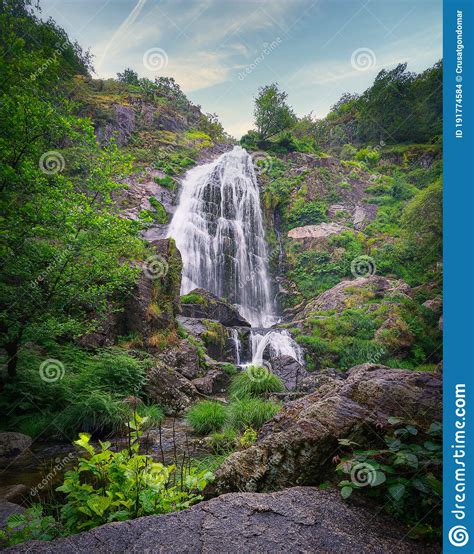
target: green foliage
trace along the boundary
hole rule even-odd
[[[0,88],[0,153],[3,163],[0,169],[0,185],[3,190],[1,202],[2,265],[0,279],[0,300],[4,308],[0,314],[2,346],[8,352],[10,377],[15,375],[19,349],[24,343],[46,337],[72,338],[94,329],[107,308],[107,300],[131,289],[139,270],[130,261],[139,256],[143,247],[139,236],[141,224],[119,216],[111,200],[124,185],[118,182],[131,171],[131,160],[112,142],[102,148],[98,144],[91,121],[74,116],[64,89],[64,69],[79,68],[80,52],[52,22],[45,24],[31,15],[21,14],[9,6],[1,13],[0,64],[3,70]],[[65,42],[66,53],[61,54],[52,43],[53,37],[59,45]],[[70,57],[63,66],[64,56]]]
[[[160,177],[156,176],[154,179],[157,184],[161,186],[163,186],[172,190],[174,190],[176,186],[176,182],[175,181],[171,176],[167,175],[164,177]]]
[[[237,438],[237,434],[236,430],[228,427],[224,427],[222,431],[211,433],[208,438],[208,444],[214,454],[228,454],[234,450]]]
[[[228,408],[228,423],[233,429],[243,430],[247,427],[251,427],[258,430],[264,423],[276,415],[281,408],[280,404],[255,398],[238,400],[231,402]]]
[[[219,431],[226,421],[226,408],[222,403],[208,400],[210,401],[201,401],[194,405],[187,413],[186,418],[189,423],[193,428],[196,433],[203,435]]]
[[[168,214],[165,209],[163,205],[157,199],[157,198],[153,196],[149,198],[150,205],[155,209],[154,218],[157,223],[164,224],[168,223]]]
[[[317,201],[308,201],[303,198],[299,199],[292,205],[288,215],[288,223],[290,229],[301,226],[308,225],[315,225],[327,221],[327,206],[325,203]]]
[[[117,73],[117,80],[122,83],[132,85],[139,86],[139,77],[137,73],[138,72],[136,72],[130,68],[126,68],[123,72],[124,73]]]
[[[90,443],[90,435],[82,433],[75,444],[86,452],[86,456],[81,457],[77,467],[66,473],[63,484],[57,489],[65,494],[65,503],[61,510],[61,518],[67,530],[72,533],[92,528],[107,522],[125,520],[150,514],[163,513],[184,509],[202,498],[200,494],[213,475],[208,472],[197,473],[192,470],[182,471],[178,478],[176,466],[167,466],[154,462],[151,456],[139,453],[139,441],[144,420],[136,414],[129,424],[129,448],[116,452],[110,450],[110,442],[100,442],[100,449],[96,450]]]
[[[378,163],[380,159],[381,155],[379,150],[368,148],[362,148],[355,154],[355,160],[363,162],[367,165],[367,167],[371,169],[375,167]]]
[[[34,504],[23,513],[16,514],[12,515],[8,518],[6,528],[0,530],[0,546],[12,546],[30,540],[50,541],[62,535],[64,530],[52,516],[47,516],[43,514],[43,507],[39,504]]]
[[[239,439],[239,444],[242,448],[246,448],[256,443],[257,439],[257,433],[253,428],[249,427],[247,427],[242,435]]]
[[[150,361],[145,357],[137,357],[136,353],[116,348],[104,349],[91,353],[74,346],[59,346],[51,343],[47,356],[41,356],[34,350],[22,349],[19,359],[19,371],[16,378],[7,382],[0,403],[3,412],[2,425],[8,428],[18,430],[34,437],[47,430],[49,437],[64,433],[71,435],[81,430],[100,434],[123,429],[130,416],[130,407],[122,401],[126,397],[140,395],[146,379],[145,374]],[[44,380],[42,372],[38,369],[46,359],[56,359],[59,363],[55,380]],[[7,409],[8,406],[15,406],[15,410]],[[22,398],[20,404],[17,398]]]
[[[235,364],[229,363],[223,363],[220,365],[220,369],[226,373],[228,375],[232,377],[233,376],[239,373],[239,370]]]
[[[251,366],[234,376],[230,388],[230,394],[232,398],[241,399],[256,397],[269,392],[281,392],[285,390],[282,380],[277,376],[264,367]]]
[[[286,103],[287,95],[285,92],[279,90],[277,84],[272,84],[260,88],[255,103],[254,116],[258,134],[261,140],[265,140],[290,127],[295,123],[295,116],[292,110]]]
[[[401,421],[396,418],[390,418],[389,422],[398,428],[384,438],[385,444],[381,449],[363,450],[353,450],[351,454],[344,456],[337,467],[339,473],[350,476],[339,483],[343,498],[348,498],[354,491],[380,499],[386,510],[411,526],[411,536],[427,536],[432,538],[440,535],[442,518],[442,457],[441,424],[433,423],[428,431],[424,432],[412,425],[400,426]],[[342,447],[353,447],[357,444],[345,439],[339,441]]]
[[[197,293],[190,293],[180,297],[180,302],[183,304],[206,304],[206,299],[201,295]]]
[[[207,330],[201,334],[201,338],[207,347],[214,346],[222,349],[225,347],[227,339],[227,332],[225,328],[221,323],[208,320],[203,320],[203,323]]]
[[[352,160],[356,157],[357,149],[351,144],[344,144],[341,150],[340,154],[340,158],[343,160]]]

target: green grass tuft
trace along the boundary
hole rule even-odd
[[[186,419],[197,433],[203,435],[218,431],[222,428],[226,420],[226,409],[224,405],[215,401],[201,401],[192,407],[187,414]]]
[[[252,398],[268,392],[281,392],[285,390],[282,380],[277,376],[272,373],[265,368],[260,368],[251,366],[233,377],[230,389],[231,397],[238,399]]]

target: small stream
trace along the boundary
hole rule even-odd
[[[1,464],[0,471],[2,486],[25,485],[31,493],[23,498],[25,505],[44,497],[48,497],[51,491],[62,482],[63,474],[75,465],[77,459],[78,451],[74,445],[62,442],[47,442],[35,441],[28,452]],[[165,417],[160,428],[153,428],[145,432],[142,437],[142,452],[150,454],[157,461],[170,465],[182,459],[183,453],[187,456],[198,458],[207,453],[204,442],[192,434],[192,429],[183,418]],[[112,444],[112,450],[119,450],[127,447],[127,438],[114,436],[108,439]],[[92,441],[93,446],[99,446],[97,441]]]

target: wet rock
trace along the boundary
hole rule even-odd
[[[0,528],[6,527],[8,518],[12,515],[16,514],[20,514],[25,512],[25,508],[21,506],[11,502],[5,501],[0,501]]]
[[[213,489],[220,493],[238,490],[254,491],[273,490],[298,484],[315,485],[323,481],[332,467],[331,460],[338,447],[338,439],[349,437],[363,447],[368,445],[388,427],[388,417],[393,416],[408,420],[427,428],[432,422],[441,420],[442,381],[439,373],[420,372],[389,368],[375,364],[365,364],[350,369],[346,379],[329,379],[313,393],[284,405],[283,409],[261,429],[257,443],[247,449],[231,454],[224,462],[217,473]]]
[[[274,374],[281,378],[286,389],[292,391],[299,388],[299,386],[303,380],[311,374],[296,360],[290,356],[285,355],[271,359],[272,370]]]
[[[8,552],[23,552],[72,554],[87,552],[92,554],[108,552],[189,553],[209,553],[213,552],[234,553],[250,552],[295,553],[312,552],[342,554],[353,554],[397,552],[401,554],[441,552],[437,546],[428,546],[408,539],[405,529],[385,515],[373,511],[365,503],[344,502],[337,490],[320,490],[308,487],[296,487],[278,493],[270,494],[239,493],[226,495],[203,502],[184,511],[157,516],[151,516],[125,522],[107,524],[87,532],[49,542],[34,541],[13,547]]]
[[[204,377],[198,378],[193,380],[192,383],[200,393],[207,395],[221,394],[226,391],[230,383],[230,377],[225,373],[220,371],[214,370],[210,370]]]
[[[319,371],[316,371],[307,375],[299,384],[299,390],[308,394],[314,392],[318,389],[323,385],[330,383],[335,380],[340,380],[344,378],[345,374],[338,372],[336,369],[330,368]]]
[[[193,384],[176,370],[168,367],[165,364],[159,363],[149,371],[147,377],[148,379],[144,389],[145,394],[154,402],[160,405],[164,410],[167,415],[175,415],[183,413],[186,409],[190,407],[197,395],[197,390]]]
[[[17,456],[28,451],[33,441],[31,437],[21,433],[11,432],[0,433],[0,459],[5,458],[9,458]]]
[[[214,320],[227,327],[240,326],[250,327],[250,325],[239,313],[236,308],[227,302],[219,298],[210,292],[200,288],[196,288],[188,294],[194,294],[199,296],[203,299],[200,303],[192,304],[182,304],[181,309],[181,315],[187,318],[192,318]]]
[[[12,502],[16,502],[21,501],[22,498],[27,494],[29,490],[27,486],[22,484],[14,484],[16,485],[11,485],[0,487],[0,502],[6,502],[4,501]]]
[[[198,348],[187,339],[181,339],[177,344],[167,348],[159,354],[160,360],[168,367],[176,369],[179,373],[187,379],[194,379],[203,373],[200,366],[200,358]]]

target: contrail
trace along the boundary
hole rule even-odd
[[[141,12],[148,0],[138,0],[137,4],[132,10],[127,17],[115,32],[110,40],[107,44],[103,51],[102,55],[97,66],[98,72],[110,48],[119,37],[124,35],[128,31],[129,27],[133,24]]]

